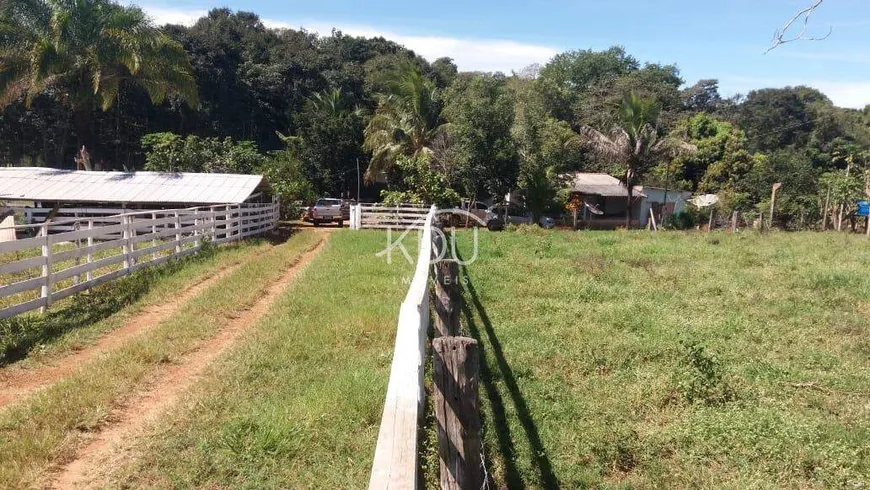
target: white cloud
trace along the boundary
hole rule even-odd
[[[441,36],[406,35],[365,25],[337,24],[315,21],[291,22],[266,18],[262,18],[264,25],[271,28],[304,28],[310,32],[328,36],[334,27],[348,35],[367,37],[383,37],[401,44],[430,61],[446,56],[452,58],[461,71],[501,71],[508,74],[513,70],[519,70],[533,63],[545,63],[560,50],[554,47],[499,39],[471,38],[464,38]],[[207,10],[179,9],[150,6],[146,4],[141,6],[159,24],[171,23],[175,24],[192,25],[198,18],[207,14]]]
[[[838,81],[819,79],[792,79],[764,78],[741,76],[731,76],[720,79],[720,86],[724,95],[732,95],[736,93],[741,93],[745,94],[752,90],[771,87],[800,86],[808,86],[819,90],[830,98],[835,105],[841,107],[862,109],[870,103],[870,82],[858,81]]]
[[[207,15],[207,10],[183,9],[176,9],[141,5],[141,8],[154,20],[157,25],[172,24],[178,24],[187,26],[191,26],[200,18]]]
[[[464,38],[441,36],[408,35],[364,25],[342,24],[331,24],[317,21],[285,22],[263,19],[264,24],[271,27],[300,28],[323,35],[328,35],[335,28],[349,35],[365,37],[383,37],[401,44],[430,61],[446,56],[452,58],[461,71],[501,71],[508,74],[513,70],[518,71],[533,63],[545,63],[560,51],[556,47],[499,39],[475,38]]]
[[[861,109],[870,103],[870,82],[850,82],[828,81],[818,81],[807,84],[818,89],[827,95],[837,106],[844,107]]]

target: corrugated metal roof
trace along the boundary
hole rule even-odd
[[[608,174],[598,173],[581,173],[577,172],[569,176],[570,191],[585,194],[598,195],[608,197],[627,197],[628,194],[627,189],[618,179]],[[645,197],[641,190],[635,187],[634,196]]]
[[[226,204],[243,202],[264,183],[262,175],[137,172],[115,172],[75,171],[33,167],[0,168],[0,199],[37,201],[147,203],[184,204]]]

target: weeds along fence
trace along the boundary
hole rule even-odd
[[[350,229],[357,229],[422,229],[426,217],[430,211],[430,207],[416,204],[402,204],[395,206],[391,206],[380,204],[361,204],[350,207]]]
[[[24,238],[0,243],[0,319],[51,306],[56,301],[144,268],[156,265],[194,253],[206,242],[220,244],[238,240],[274,229],[277,224],[279,213],[278,203],[251,203],[177,209],[141,211],[104,215],[105,210],[84,208],[64,210],[84,217],[45,222],[45,216],[33,216],[34,220],[42,223],[14,226],[15,235]]]
[[[369,484],[371,490],[416,488],[418,477],[418,430],[424,408],[424,372],[426,341],[430,315],[429,298],[429,279],[432,269],[430,265],[433,254],[432,229],[436,209],[434,205],[415,223],[422,231],[416,268],[407,294],[400,308],[394,351],[386,396]]]

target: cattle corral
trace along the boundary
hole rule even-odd
[[[219,244],[241,239],[275,229],[278,217],[278,203],[244,204],[177,209],[129,212],[121,214],[47,222],[37,225],[15,225],[16,232],[29,237],[0,243],[0,303],[0,318],[7,318],[21,313],[51,306],[53,302],[146,267],[152,266],[196,252],[206,243]],[[54,234],[55,227],[64,230]]]
[[[204,243],[219,244],[234,241],[273,230],[279,218],[279,204],[270,194],[269,184],[260,175],[74,171],[26,167],[22,168],[0,168],[0,196],[23,223],[17,225],[4,221],[4,241],[0,241],[0,319],[51,306],[53,302],[133,272],[196,252]]]

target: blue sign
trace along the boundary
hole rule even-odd
[[[858,204],[858,208],[857,215],[860,216],[866,216],[864,217],[870,216],[870,202],[864,201],[860,201],[856,204]]]

